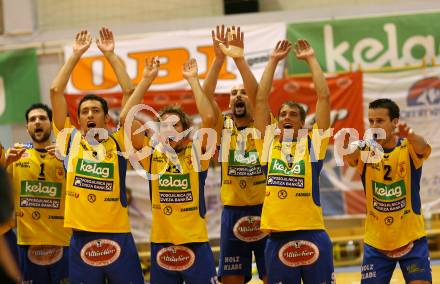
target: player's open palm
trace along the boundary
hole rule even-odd
[[[295,52],[297,59],[303,60],[307,60],[314,57],[315,55],[314,49],[312,48],[308,42],[308,41],[300,39],[295,44]]]
[[[73,52],[76,54],[81,55],[85,53],[90,46],[92,42],[92,38],[90,33],[86,30],[82,30],[78,33],[77,33],[73,46]]]
[[[281,40],[280,42],[279,40],[275,48],[276,49],[273,49],[270,55],[272,59],[277,60],[275,61],[280,61],[287,57],[288,54],[292,46],[292,44],[287,40]]]
[[[187,79],[196,78],[198,73],[197,63],[195,59],[194,58],[187,60],[184,64],[182,70],[182,74],[185,79]]]
[[[157,77],[159,71],[160,65],[160,63],[157,56],[153,58],[146,58],[145,62],[145,66],[143,74],[143,78],[147,79],[149,78],[153,79]]]
[[[96,39],[96,44],[102,53],[110,52],[114,52],[115,44],[113,35],[112,31],[107,28],[103,27],[102,27],[99,32],[100,36],[99,35],[99,39]]]
[[[226,41],[227,39],[226,45],[220,43],[220,47],[224,54],[233,58],[237,58],[245,56],[244,55],[244,35],[242,31],[241,33],[240,27],[235,28],[235,26],[232,26],[232,28],[228,28],[227,30]]]
[[[211,33],[212,34],[213,46],[216,57],[223,58],[225,57],[225,55],[220,47],[220,44],[226,45],[227,43],[227,41],[225,27],[223,24],[220,28],[220,26],[216,26],[216,31],[212,30]]]

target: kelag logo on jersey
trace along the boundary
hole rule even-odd
[[[429,77],[418,81],[411,86],[408,93],[407,100],[407,104],[410,106],[414,106],[431,105],[440,104],[440,77]]]
[[[254,151],[242,151],[230,150],[229,159],[229,164],[232,165],[238,166],[255,165],[259,164],[259,162],[258,153]]]
[[[305,173],[305,168],[304,161],[302,160],[297,163],[291,163],[293,164],[288,166],[284,161],[283,161],[279,159],[272,159],[270,170],[271,175],[272,174],[276,174],[291,175],[293,174],[298,175],[304,175]]]
[[[53,197],[60,198],[61,196],[61,185],[60,183],[41,181],[33,181],[26,180],[21,182],[21,196],[44,197]]]
[[[403,181],[400,181],[387,185],[377,182],[373,181],[373,193],[375,197],[379,200],[384,201],[391,201],[396,200],[405,196],[406,192],[406,190],[405,185]]]
[[[76,171],[78,173],[87,176],[101,178],[113,178],[114,166],[112,163],[101,163],[87,162],[86,160],[80,159],[79,159],[77,164]]]
[[[159,190],[190,190],[191,188],[189,174],[184,174],[180,175],[176,174],[172,175],[164,174],[160,176],[159,181]]]

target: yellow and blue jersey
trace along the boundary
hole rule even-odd
[[[357,168],[361,175],[363,185],[365,191],[367,211],[365,233],[365,243],[382,250],[394,250],[422,237],[426,236],[423,217],[421,210],[420,189],[420,183],[423,162],[430,154],[430,148],[425,155],[417,155],[413,147],[406,138],[401,138],[393,149],[384,149],[384,153],[383,158],[379,161],[370,160],[366,163],[360,159]]]
[[[29,147],[25,151],[21,158],[8,166],[8,171],[10,175],[15,192],[15,205],[17,228],[17,241],[19,245],[51,245],[68,246],[71,234],[71,230],[64,227],[65,197],[66,193],[65,186],[65,173],[62,162],[46,151]]]
[[[66,209],[64,225],[69,228],[91,232],[120,233],[130,232],[125,183],[127,160],[117,153],[125,151],[124,142],[124,130],[122,128],[113,133],[109,134],[108,138],[95,145],[90,144],[75,128],[67,137],[67,143],[62,152],[67,155],[65,166],[67,170],[66,189]],[[67,121],[66,126],[70,125]]]
[[[196,145],[190,142],[179,153],[172,154],[159,150],[160,146],[156,146],[152,155],[143,160],[143,165],[146,170],[153,177],[149,180],[152,209],[151,242],[156,243],[171,243],[175,245],[197,242],[207,242],[208,238],[205,215],[206,211],[204,195],[204,187],[209,164],[209,160],[200,160],[200,150],[196,149]],[[149,139],[146,139],[146,143],[149,143]]]
[[[317,131],[310,131],[308,135],[295,141],[281,143],[277,135],[268,148],[269,149],[260,149],[263,147],[262,143],[258,143],[263,162],[264,162],[267,155],[267,165],[264,164],[267,172],[266,190],[261,219],[261,225],[260,229],[264,232],[277,232],[303,230],[318,230],[325,229],[324,225],[319,193],[319,180],[329,140],[328,136],[323,136]]]
[[[266,177],[261,166],[260,161],[254,139],[251,137],[252,131],[241,142],[239,138],[241,129],[237,129],[235,123],[229,116],[225,116],[223,131],[229,131],[230,139],[224,139],[221,144],[221,151],[227,151],[227,153],[220,153],[221,161],[221,199],[223,204],[229,206],[244,206],[261,205],[264,201]],[[236,150],[242,146],[242,151]],[[249,128],[255,127],[250,124]],[[240,143],[245,143],[245,145],[239,145]]]

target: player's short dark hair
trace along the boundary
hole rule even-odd
[[[392,120],[400,117],[400,108],[393,100],[385,98],[383,99],[379,99],[372,101],[369,105],[369,109],[371,109],[384,108],[388,110],[388,113],[391,121]]]
[[[30,121],[28,116],[31,111],[36,109],[40,109],[44,110],[47,114],[47,115],[51,123],[52,121],[52,110],[45,104],[40,103],[37,103],[33,104],[27,109],[25,114],[26,122]]]
[[[92,101],[90,100],[98,101],[100,102],[105,115],[107,115],[109,109],[107,101],[103,98],[99,96],[92,94],[88,94],[81,99],[78,105],[77,114],[79,117],[80,113],[81,105],[86,101]]]
[[[284,106],[292,107],[296,107],[299,111],[300,113],[300,117],[303,122],[305,121],[306,117],[306,111],[304,109],[301,104],[291,101],[287,101],[283,103],[282,104],[279,109],[278,113],[278,117],[279,117],[281,110]]]
[[[191,124],[191,120],[189,116],[185,113],[179,105],[172,105],[162,108],[159,112],[159,116],[161,117],[165,114],[174,114],[178,116],[182,124],[184,130],[186,130],[190,128]]]

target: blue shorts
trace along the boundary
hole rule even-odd
[[[426,237],[424,237],[415,241],[400,249],[398,252],[394,251],[394,255],[388,254],[373,247],[367,244],[364,244],[364,253],[363,264],[361,268],[362,278],[361,284],[365,284],[374,283],[374,284],[389,283],[397,262],[399,262],[404,278],[407,283],[411,281],[418,280],[432,281],[432,277],[429,256],[428,243]]]
[[[18,250],[20,263],[20,267],[22,274],[24,283],[40,284],[54,284],[67,283],[69,272],[69,266],[68,262],[69,256],[69,248],[60,246],[21,245],[18,245]]]
[[[4,238],[5,238],[8,245],[9,249],[15,260],[18,267],[19,267],[19,256],[18,251],[17,240],[15,232],[11,229],[10,230],[3,234]]]
[[[185,282],[190,284],[195,283],[213,284],[217,283],[214,257],[209,243],[205,242],[203,243],[192,243],[180,245],[176,245],[160,243],[151,243],[151,257],[150,284],[181,284]]]
[[[131,233],[99,233],[79,231],[74,231],[72,235],[70,246],[70,251],[69,268],[70,272],[69,276],[71,284],[81,283],[86,284],[104,283],[104,278],[108,279],[110,283],[131,284],[144,284],[144,280],[137,250]]]
[[[262,205],[256,206],[224,206],[221,219],[220,257],[219,262],[219,277],[229,275],[244,275],[247,283],[252,277],[252,253],[254,253],[260,280],[266,275],[265,260],[264,253],[267,237],[268,236],[259,230]]]
[[[268,283],[272,284],[275,283],[292,284],[301,283],[301,278],[304,283],[324,283],[328,284],[335,283],[332,248],[332,244],[326,231],[322,230],[311,230],[309,231],[297,231],[276,233],[272,233],[268,239],[265,252],[266,260],[266,268],[268,272]]]

